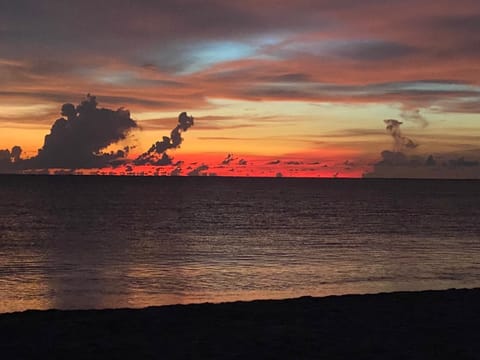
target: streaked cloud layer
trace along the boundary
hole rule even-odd
[[[275,161],[320,162],[335,155],[331,166],[338,170],[327,173],[316,167],[311,175],[343,173],[346,166],[358,175],[376,168],[372,165],[383,160],[382,150],[394,150],[391,139],[384,129],[383,119],[397,119],[403,122],[402,130],[420,144],[417,148],[407,150],[407,156],[438,156],[446,163],[464,156],[475,162],[480,156],[480,145],[475,135],[480,133],[480,2],[472,0],[447,1],[319,0],[243,2],[181,0],[171,1],[148,1],[106,0],[77,2],[20,0],[0,4],[0,148],[10,148],[20,143],[27,155],[34,156],[53,122],[59,117],[58,108],[64,103],[76,103],[88,93],[95,94],[101,103],[112,108],[126,107],[143,130],[135,135],[135,144],[139,154],[147,150],[154,141],[174,126],[179,112],[187,111],[195,116],[195,129],[188,133],[182,148],[176,151],[177,160],[197,158],[200,167],[203,158],[218,156],[220,160],[232,152],[240,158],[250,157],[250,163]],[[238,172],[246,171],[237,163]]]

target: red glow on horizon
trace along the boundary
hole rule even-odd
[[[97,169],[85,169],[76,171],[62,170],[49,170],[50,174],[75,174],[121,176],[211,176],[234,177],[284,177],[307,178],[361,178],[367,169],[361,166],[356,166],[343,158],[332,159],[321,161],[296,157],[286,157],[279,159],[268,157],[250,157],[233,156],[229,162],[225,162],[226,157],[221,154],[185,154],[175,158],[172,165],[163,166],[143,165],[139,166],[130,164],[120,166]]]

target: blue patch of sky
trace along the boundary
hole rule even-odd
[[[246,43],[230,41],[218,41],[212,42],[191,45],[183,56],[187,56],[190,61],[188,65],[182,70],[183,74],[193,73],[204,69],[219,63],[238,60],[254,56],[256,52],[256,47]]]
[[[177,44],[169,49],[164,49],[153,58],[160,63],[160,68],[163,64],[168,66],[172,65],[174,72],[181,75],[185,75],[201,71],[215,65],[220,63],[246,59],[261,59],[274,58],[273,56],[265,52],[264,49],[269,46],[273,46],[285,40],[288,34],[271,34],[252,38],[244,39],[243,41],[233,40],[224,40],[206,41],[190,44]]]

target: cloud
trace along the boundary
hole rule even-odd
[[[480,113],[480,96],[471,96],[468,98],[464,98],[456,99],[453,97],[442,102],[441,102],[434,107],[437,112],[464,113],[471,113],[476,114]]]
[[[56,120],[50,129],[50,133],[45,136],[44,145],[38,151],[38,155],[25,159],[21,159],[22,151],[21,146],[15,146],[10,150],[0,150],[0,172],[12,172],[37,169],[79,169],[113,167],[124,165],[127,172],[133,171],[132,165],[150,165],[163,166],[172,164],[172,160],[166,150],[179,148],[183,140],[181,134],[193,125],[195,119],[184,112],[179,114],[177,126],[170,132],[170,137],[166,136],[161,140],[152,145],[150,149],[133,160],[128,159],[129,150],[133,147],[127,146],[115,151],[105,152],[106,148],[122,140],[126,140],[132,130],[138,129],[137,122],[130,117],[130,112],[122,108],[115,110],[104,108],[98,108],[96,97],[88,94],[85,100],[76,106],[70,103],[63,104],[61,108],[62,117]],[[178,167],[182,164],[177,162]]]
[[[22,152],[22,148],[19,146],[14,146],[10,152],[10,155],[13,163],[16,163],[20,161],[20,159]]]
[[[209,166],[205,164],[203,164],[199,166],[187,173],[188,176],[203,176],[208,175],[204,172],[209,169]]]
[[[363,175],[364,177],[373,178],[439,178],[480,179],[480,160],[469,160],[464,157],[452,157],[446,154],[423,156],[409,156],[399,152],[383,151],[381,160],[374,165],[372,170]]]
[[[392,165],[394,166],[399,165],[403,165],[408,164],[409,161],[407,156],[404,153],[400,152],[394,152],[386,150],[385,150],[381,152],[382,160],[376,164],[380,166],[387,165]]]
[[[170,132],[170,137],[164,136],[162,140],[155,143],[144,153],[137,157],[134,161],[134,165],[145,165],[147,164],[161,166],[172,164],[172,160],[166,150],[179,148],[183,140],[181,134],[189,129],[194,123],[194,119],[192,116],[188,116],[186,112],[181,112],[178,118],[178,125]]]
[[[182,170],[180,166],[177,166],[176,168],[171,171],[170,176],[180,176],[182,172]]]
[[[387,119],[383,121],[385,122],[387,131],[390,133],[394,140],[394,150],[399,153],[405,149],[414,149],[419,145],[411,139],[403,135],[400,129],[401,122],[395,119]]]
[[[229,164],[236,159],[233,155],[234,154],[228,154],[226,158],[223,160],[222,160],[221,164],[223,165],[227,165]]]
[[[449,160],[448,165],[449,166],[454,168],[469,167],[478,167],[480,164],[480,162],[476,160],[467,160],[463,157],[460,157],[460,158]]]
[[[381,151],[381,160],[375,163],[370,171],[367,172],[362,176],[370,178],[455,178],[476,179],[480,178],[480,153],[475,150],[467,152],[470,157],[476,157],[477,159],[468,159],[464,156],[442,153],[435,155],[431,154],[427,155],[413,155],[406,153],[410,148],[414,148],[418,145],[410,139],[402,135],[400,131],[400,125],[403,123],[394,119],[388,119],[383,121],[387,124],[387,129],[394,139],[394,151],[388,150]]]
[[[405,44],[390,42],[373,40],[368,40],[364,41],[355,41],[339,48],[335,51],[337,55],[363,61],[381,62],[408,56],[416,53],[417,50],[413,47]]]
[[[36,156],[25,160],[20,160],[21,148],[15,146],[12,150],[12,158],[19,169],[62,168],[68,169],[102,167],[106,166],[113,162],[125,157],[125,150],[107,153],[102,151],[108,146],[126,138],[131,130],[137,128],[137,124],[130,116],[129,111],[122,108],[114,111],[106,108],[97,108],[98,104],[94,96],[88,95],[78,106],[68,103],[64,104],[61,109],[62,117],[55,121],[49,133],[45,137],[44,144]]]
[[[7,173],[12,172],[18,168],[21,161],[22,148],[19,146],[13,146],[11,150],[7,149],[0,149],[0,173]]]
[[[94,12],[88,2],[61,4],[52,0],[39,1],[26,0],[21,5],[8,4],[3,7],[0,22],[4,24],[2,41],[7,57],[0,59],[0,76],[11,97],[18,99],[27,97],[56,99],[63,102],[94,83],[97,94],[110,106],[125,103],[134,114],[145,108],[177,109],[184,107],[209,107],[207,97],[224,97],[229,99],[323,101],[333,102],[414,103],[416,108],[424,108],[445,98],[459,100],[466,95],[458,91],[445,92],[448,87],[438,84],[439,91],[395,88],[396,84],[428,80],[434,82],[441,78],[471,84],[480,83],[475,71],[479,59],[472,49],[477,49],[479,5],[469,1],[460,0],[457,10],[448,9],[443,1],[432,6],[426,1],[406,0],[406,6],[396,2],[386,5],[380,1],[362,1],[360,5],[352,1],[300,1],[295,3],[266,1],[259,4],[248,1],[241,4],[216,1],[172,0],[158,2],[138,1],[134,7],[127,1],[106,0],[96,5]],[[446,49],[455,56],[439,56]],[[86,17],[71,17],[72,13],[90,15]],[[456,106],[451,108],[469,111],[469,107]],[[198,70],[193,73],[185,72],[192,66]],[[375,87],[378,83],[387,83],[391,86]],[[374,12],[376,21],[367,21]],[[205,66],[205,58],[215,58]],[[176,29],[174,38],[170,29]],[[448,34],[456,32],[451,40]]]
[[[284,74],[275,75],[269,76],[263,76],[259,77],[259,81],[260,80],[272,83],[302,83],[311,81],[312,79],[310,75],[305,73],[286,73]]]
[[[6,173],[13,172],[13,166],[11,153],[9,149],[0,149],[0,173]]]
[[[422,128],[426,128],[429,124],[426,118],[420,114],[420,110],[418,109],[406,109],[402,111],[400,115],[403,120],[408,121],[414,122]]]

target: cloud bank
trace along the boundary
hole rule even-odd
[[[381,160],[373,164],[372,170],[362,175],[367,178],[453,178],[480,179],[480,161],[473,158],[480,158],[480,150],[476,151],[469,155],[474,159],[467,159],[463,156],[459,156],[456,154],[435,154],[423,155],[411,153],[413,149],[417,148],[418,144],[411,139],[403,135],[400,129],[401,122],[394,119],[383,120],[387,126],[386,128],[394,140],[393,150],[383,150],[381,153]],[[425,124],[422,119],[420,124]]]
[[[183,140],[181,134],[193,125],[194,119],[185,112],[180,113],[177,126],[171,131],[170,137],[164,136],[162,141],[157,141],[150,149],[133,160],[128,158],[130,147],[126,146],[115,151],[106,152],[105,149],[127,139],[131,131],[139,128],[137,122],[131,118],[129,111],[123,108],[115,110],[99,107],[95,96],[89,94],[77,107],[70,103],[63,104],[61,108],[62,117],[56,120],[45,137],[43,146],[39,149],[37,155],[26,159],[21,159],[22,149],[19,145],[8,149],[0,150],[0,172],[17,172],[41,169],[82,169],[101,168],[124,165],[131,169],[131,165],[172,165],[172,158],[167,154],[167,150],[178,148]]]

